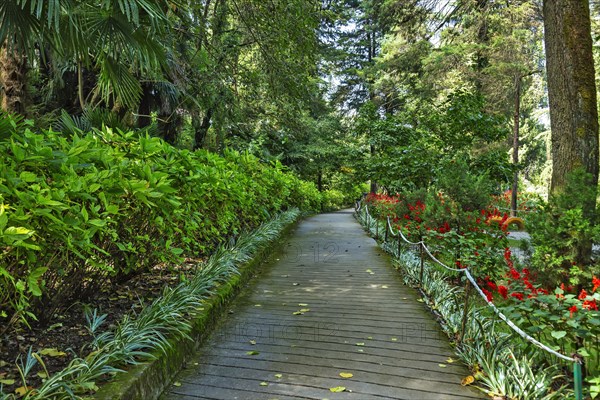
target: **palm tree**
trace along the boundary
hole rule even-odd
[[[2,90],[2,108],[8,111],[23,113],[27,67],[36,65],[29,60],[43,59],[48,53],[52,57],[56,78],[60,80],[65,71],[76,70],[78,78],[78,100],[81,107],[102,105],[133,110],[139,102],[142,92],[139,76],[159,76],[165,66],[165,54],[157,39],[167,28],[168,20],[166,16],[170,4],[165,0],[101,0],[94,2],[83,0],[3,0],[0,4],[0,28],[1,62],[0,86]],[[84,76],[91,76],[92,85],[87,85]]]
[[[27,60],[34,55],[36,45],[49,37],[43,38],[50,30],[58,28],[58,17],[63,6],[67,6],[70,2],[66,0],[5,0],[0,3],[0,88],[2,92],[2,99],[1,106],[2,110],[17,113],[25,113],[25,89],[27,66]]]

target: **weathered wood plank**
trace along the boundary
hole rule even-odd
[[[331,213],[309,218],[301,224],[289,241],[283,254],[248,289],[238,300],[198,355],[196,363],[181,373],[177,379],[181,386],[173,386],[170,392],[164,394],[163,399],[361,399],[469,399],[484,398],[477,390],[460,386],[461,379],[469,373],[463,365],[445,361],[450,357],[456,358],[445,336],[414,290],[403,285],[389,258],[372,239],[367,237],[349,213]],[[343,393],[332,393],[329,389],[338,386],[347,387]],[[352,378],[346,379],[339,376],[340,371],[353,373]]]

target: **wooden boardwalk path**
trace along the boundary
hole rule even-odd
[[[457,363],[447,363],[449,357],[456,358],[445,336],[414,290],[402,284],[388,257],[363,231],[349,211],[317,215],[303,221],[286,243],[284,252],[239,298],[192,363],[180,374],[163,399],[241,399],[245,400],[292,399],[421,399],[426,400],[484,398],[474,389],[460,386],[461,379],[469,374],[467,369]],[[346,387],[344,392],[331,392],[329,388]],[[352,378],[342,378],[339,373],[352,373]]]

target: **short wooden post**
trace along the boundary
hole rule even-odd
[[[375,219],[376,229],[375,235],[375,239],[378,240],[379,238],[379,221],[376,217]]]
[[[422,241],[420,243],[420,279],[419,284],[421,288],[423,288],[423,284],[424,264],[424,245]]]
[[[387,243],[388,239],[389,223],[389,215],[386,220],[385,231],[384,242]]]

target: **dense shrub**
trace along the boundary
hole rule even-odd
[[[347,206],[352,203],[347,201],[347,196],[342,192],[338,190],[333,189],[329,189],[321,193],[322,197],[322,205],[323,211],[332,211],[337,210],[345,206]]]
[[[116,132],[109,129],[69,136],[51,131],[36,132],[26,123],[7,116],[0,116],[0,235],[2,258],[0,266],[0,325],[7,328],[19,320],[26,321],[35,314],[50,317],[53,309],[74,298],[84,298],[113,280],[123,280],[144,269],[162,263],[178,263],[185,257],[198,257],[208,253],[217,243],[265,221],[270,214],[289,207],[298,207],[311,213],[320,209],[320,195],[315,186],[284,171],[281,165],[264,165],[254,156],[229,152],[222,156],[203,151],[178,150],[159,139],[142,134]]]

